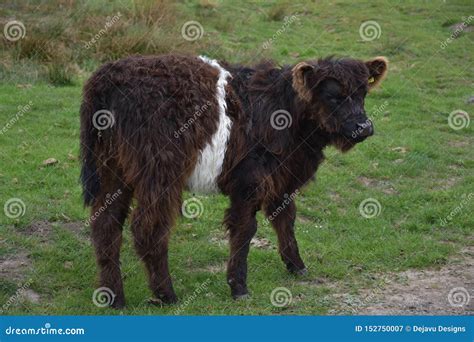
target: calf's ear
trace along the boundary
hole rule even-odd
[[[372,89],[381,83],[381,82],[385,77],[387,73],[388,65],[388,60],[386,57],[380,56],[372,59],[366,62],[365,63],[369,71],[369,78],[368,82],[369,84],[369,89]]]
[[[294,89],[300,98],[305,101],[310,102],[312,98],[312,95],[310,83],[310,79],[314,72],[314,66],[309,64],[305,62],[301,62],[292,68],[292,85]]]

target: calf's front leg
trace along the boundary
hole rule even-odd
[[[279,250],[281,257],[289,272],[300,275],[306,274],[307,270],[300,256],[294,229],[294,224],[296,216],[296,206],[294,202],[286,204],[283,197],[281,199],[272,201],[265,209],[266,214],[278,236]]]
[[[230,257],[228,262],[227,277],[227,281],[231,289],[231,294],[234,299],[240,299],[248,296],[247,282],[247,257],[249,252],[250,242],[257,230],[256,212],[256,208],[244,200],[235,199],[231,201],[231,206],[227,211],[225,221],[229,231],[230,245]]]

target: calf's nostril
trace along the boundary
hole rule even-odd
[[[357,128],[358,126],[359,133],[361,136],[365,137],[369,136],[373,134],[373,126],[371,121],[370,120],[366,120],[368,121],[361,123],[357,123]]]

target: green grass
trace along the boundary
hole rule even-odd
[[[472,114],[472,106],[465,103],[472,94],[474,75],[470,56],[474,55],[473,33],[467,31],[442,49],[439,45],[452,35],[446,23],[460,22],[474,10],[469,1],[441,2],[368,2],[330,1],[318,3],[219,1],[188,1],[177,5],[180,21],[170,24],[179,34],[183,21],[198,20],[204,28],[203,45],[182,41],[175,45],[234,62],[253,62],[267,56],[283,64],[334,54],[362,59],[385,54],[391,61],[388,78],[381,87],[367,98],[366,110],[375,114],[376,135],[344,156],[332,148],[326,149],[327,160],[319,170],[316,181],[308,186],[297,199],[299,214],[296,229],[302,255],[311,273],[301,280],[287,274],[275,248],[250,248],[248,283],[252,298],[243,302],[232,302],[225,280],[225,264],[228,254],[222,219],[228,200],[222,196],[199,196],[204,206],[204,215],[194,220],[181,218],[174,230],[170,248],[170,260],[175,289],[182,302],[190,301],[181,309],[184,314],[325,314],[337,305],[328,295],[336,291],[339,284],[348,285],[352,292],[371,282],[371,275],[441,265],[472,240],[474,221],[472,200],[445,226],[440,221],[462,202],[463,196],[474,192],[473,124],[461,130],[453,130],[448,125],[448,115],[457,108]],[[73,82],[71,86],[55,86],[45,83],[46,78],[25,77],[49,64],[32,57],[9,60],[8,75],[3,63],[0,90],[0,129],[16,115],[20,106],[32,105],[0,138],[0,205],[12,198],[20,198],[26,205],[25,215],[15,220],[0,213],[0,260],[23,254],[29,255],[29,267],[22,267],[19,281],[0,273],[0,304],[5,303],[27,279],[31,279],[31,288],[41,296],[40,303],[17,302],[7,307],[6,314],[116,314],[120,312],[96,307],[91,300],[93,290],[97,288],[95,262],[87,228],[72,232],[70,222],[84,222],[88,216],[80,197],[78,152],[79,114],[82,81],[101,59],[94,54],[82,58],[73,80],[60,70],[53,70],[53,84]],[[180,306],[157,308],[145,303],[150,296],[143,267],[133,250],[128,222],[121,256],[128,307],[121,314],[173,314]],[[282,309],[271,305],[270,294],[275,287],[287,287],[293,294],[293,304]],[[366,42],[359,37],[359,26],[366,20],[376,20],[382,29],[380,39]],[[369,197],[376,198],[383,206],[380,215],[371,219],[362,218],[358,209],[360,202]],[[31,233],[30,224],[39,221],[50,221],[53,228],[46,239]],[[276,236],[260,215],[258,236],[276,245]],[[46,167],[41,163],[52,156],[60,162]],[[88,4],[104,15],[104,7],[93,1]],[[296,15],[298,19],[285,27],[285,16]],[[266,49],[261,48],[280,28],[280,32]],[[205,292],[192,296],[203,283],[208,284]],[[122,9],[116,2],[111,13]],[[7,49],[18,49],[17,45],[9,43]],[[313,279],[324,279],[324,284],[316,284]],[[27,20],[34,18],[34,13],[28,13]]]

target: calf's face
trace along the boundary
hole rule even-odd
[[[307,114],[309,118],[316,121],[319,127],[329,135],[333,144],[343,151],[347,151],[353,146],[374,134],[374,127],[372,122],[367,116],[364,106],[365,97],[369,91],[379,84],[386,75],[388,60],[383,57],[378,57],[366,62],[350,59],[329,59],[299,63],[293,69],[293,86],[297,94],[307,105]]]

